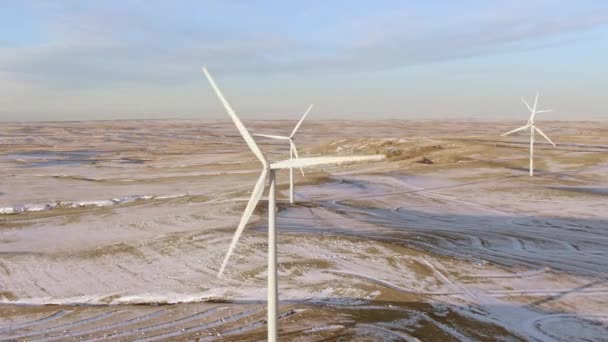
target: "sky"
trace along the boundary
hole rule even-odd
[[[310,103],[316,104],[310,119],[493,119],[526,120],[528,115],[520,97],[530,100],[540,90],[539,108],[555,110],[538,116],[537,120],[608,119],[608,107],[605,94],[608,89],[608,2],[603,0],[423,1],[340,1],[263,1],[215,0],[187,1],[121,0],[87,1],[0,0],[0,121],[47,121],[180,118],[187,119],[226,119],[226,115],[200,70],[206,65],[241,118],[254,120],[297,119]]]

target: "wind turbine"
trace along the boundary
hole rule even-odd
[[[317,157],[285,160],[276,162],[268,162],[264,155],[249,132],[223,95],[214,80],[205,67],[203,67],[203,72],[230,117],[252,152],[262,164],[262,171],[250,197],[219,271],[217,278],[221,277],[239,239],[254,210],[262,196],[267,179],[269,183],[268,201],[269,205],[268,218],[268,315],[268,341],[275,342],[278,336],[278,294],[276,240],[276,179],[275,174],[277,170],[295,168],[301,168],[315,166],[356,162],[381,160],[386,157],[382,155],[354,156],[339,156]]]
[[[282,140],[288,140],[290,145],[290,159],[291,161],[295,155],[295,159],[300,159],[299,158],[296,146],[294,142],[295,135],[300,126],[312,108],[314,104],[311,104],[296,125],[292,132],[289,136],[285,136],[262,134],[254,134],[254,136],[266,137],[267,138]],[[294,204],[294,179],[293,168],[289,168],[290,176],[290,203]],[[300,169],[302,176],[304,176],[304,172],[302,168]]]
[[[533,107],[531,107],[523,97],[521,98],[523,102],[531,113],[531,115],[526,125],[505,133],[500,136],[505,136],[523,130],[530,129],[530,165],[529,172],[530,176],[533,176],[533,169],[534,147],[534,143],[535,131],[541,135],[556,148],[556,144],[551,141],[548,136],[537,127],[535,125],[535,114],[541,113],[552,112],[552,110],[537,110],[538,99],[539,97],[539,92],[537,91]]]

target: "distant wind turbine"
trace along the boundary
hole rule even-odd
[[[294,142],[295,135],[297,131],[308,114],[311,110],[314,104],[311,104],[296,125],[292,132],[289,136],[285,136],[262,134],[254,134],[254,136],[266,137],[267,138],[282,140],[288,140],[290,145],[290,159],[291,161],[295,155],[295,159],[300,159],[299,158],[296,146]],[[294,204],[294,179],[293,168],[289,168],[290,174],[290,203]],[[300,168],[302,176],[304,176],[304,172],[302,168]]]
[[[276,179],[275,174],[276,170],[335,164],[381,160],[386,158],[382,155],[360,156],[340,156],[318,157],[285,160],[273,163],[269,163],[251,135],[225,98],[206,68],[203,67],[203,71],[213,89],[240,133],[251,150],[263,166],[261,174],[253,189],[252,194],[245,209],[219,271],[218,277],[221,277],[239,239],[257,204],[261,198],[264,190],[267,179],[269,183],[268,203],[269,201],[268,221],[268,322],[268,341],[277,341],[278,333],[277,325],[278,321],[278,294],[276,240]]]
[[[539,95],[538,91],[537,91],[533,107],[530,106],[523,97],[521,98],[523,102],[531,113],[531,115],[526,125],[523,126],[503,134],[500,136],[505,136],[523,130],[530,129],[530,162],[529,172],[530,176],[533,176],[533,170],[534,148],[534,143],[535,131],[541,135],[556,148],[556,144],[551,141],[548,136],[537,127],[535,125],[535,114],[541,113],[552,112],[552,110],[537,110],[537,107]]]

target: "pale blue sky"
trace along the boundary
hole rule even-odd
[[[129,118],[226,118],[199,69],[206,64],[238,112],[246,119],[294,119],[311,103],[317,104],[310,118],[411,119],[448,118],[526,119],[526,112],[518,97],[531,97],[538,88],[541,92],[541,106],[556,110],[538,119],[608,119],[605,93],[608,88],[608,2],[604,1],[305,1],[175,1],[55,1],[1,1],[0,22],[0,120],[75,120]]]

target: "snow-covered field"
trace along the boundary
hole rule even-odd
[[[297,174],[296,205],[281,202],[278,216],[281,308],[280,335],[286,341],[350,340],[585,341],[608,341],[608,123],[576,122],[545,122],[542,129],[559,145],[557,149],[541,141],[536,147],[536,177],[527,176],[527,136],[499,138],[513,123],[447,122],[310,122],[304,124],[297,142],[301,156],[383,153],[389,158],[379,163],[311,170],[304,178]],[[265,200],[260,205],[222,279],[215,276],[260,168],[230,122],[173,121],[127,121],[5,124],[0,130],[0,297],[0,340],[83,340],[263,340],[265,336],[266,250]],[[272,161],[285,158],[289,147],[280,142],[257,140]],[[284,134],[294,123],[269,121],[252,123],[253,131]],[[279,175],[280,200],[287,196],[287,174]]]

